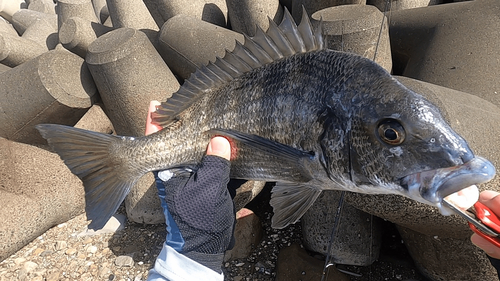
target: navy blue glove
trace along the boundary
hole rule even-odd
[[[235,209],[232,199],[227,187],[229,180],[230,162],[222,157],[210,155],[206,155],[198,166],[191,172],[172,173],[168,171],[155,172],[156,183],[167,223],[167,239],[166,243],[180,253],[220,273],[223,260],[224,252],[234,246]]]

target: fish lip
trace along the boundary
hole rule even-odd
[[[441,208],[441,201],[447,196],[470,186],[487,182],[491,180],[495,176],[496,172],[495,168],[492,163],[484,158],[476,156],[469,161],[461,165],[450,167],[424,171],[406,176],[401,179],[401,186],[406,189],[410,198],[425,203],[436,206]]]

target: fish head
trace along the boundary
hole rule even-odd
[[[446,121],[436,106],[421,96],[408,89],[390,76],[384,83],[379,84],[378,90],[367,99],[369,103],[361,104],[351,114],[350,147],[350,167],[351,179],[355,184],[385,189],[381,192],[399,193],[420,202],[435,206],[445,215],[452,214],[451,210],[441,204],[444,197],[473,185],[486,182],[495,176],[495,168],[488,160],[475,156],[464,138],[454,131]]]

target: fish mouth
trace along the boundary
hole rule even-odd
[[[472,186],[490,181],[496,174],[495,168],[491,162],[481,157],[476,157],[461,165],[451,167],[425,171],[409,175],[401,179],[401,186],[407,190],[409,197],[417,201],[438,207],[442,215],[449,215],[453,213],[452,210],[442,205],[443,198]]]

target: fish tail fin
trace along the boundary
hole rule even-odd
[[[49,124],[42,124],[35,126],[52,148],[61,158],[71,171],[80,178],[83,183],[85,190],[86,210],[87,218],[93,221],[89,224],[88,229],[101,229],[109,219],[116,211],[134,184],[145,172],[135,171],[130,167],[126,166],[127,161],[118,155],[125,155],[118,152],[124,147],[124,140],[120,137],[61,125]]]

